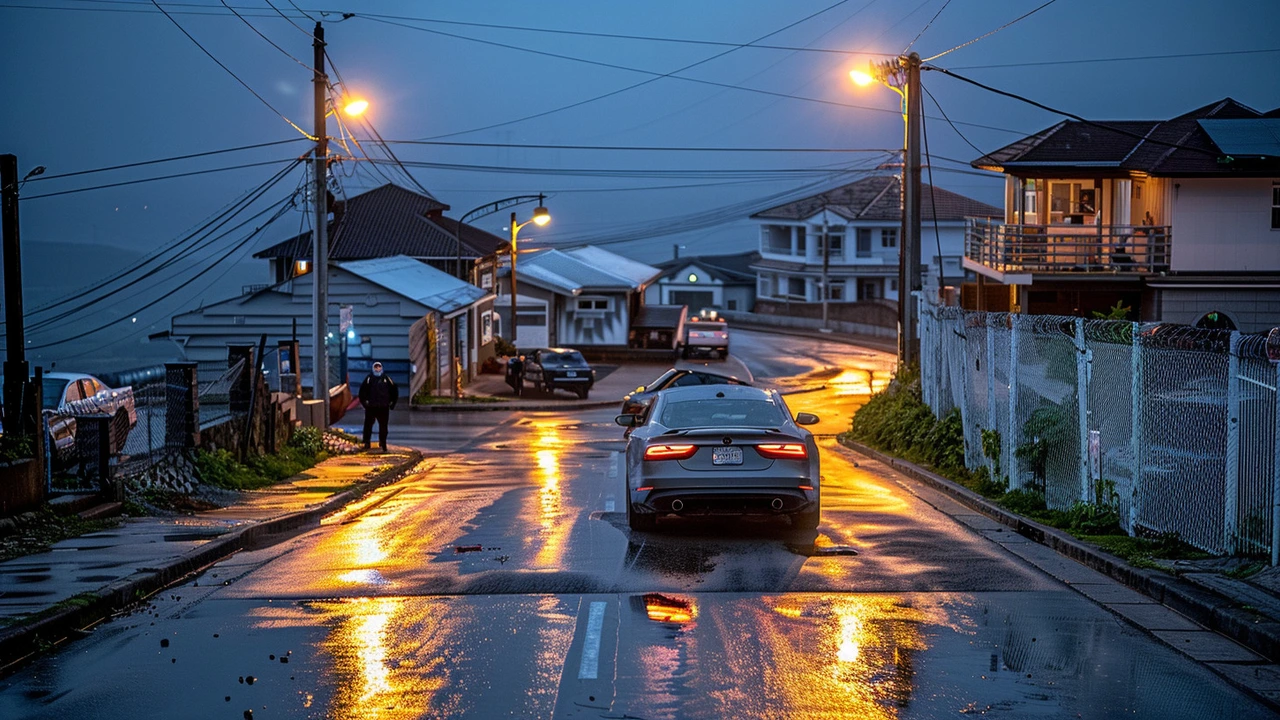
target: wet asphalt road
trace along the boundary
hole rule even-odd
[[[420,414],[393,429],[394,442],[417,445],[431,453],[416,475],[380,491],[314,530],[222,563],[0,682],[0,717],[78,718],[275,717],[398,718],[938,718],[969,714],[1009,718],[1252,718],[1272,715],[1196,663],[1181,656],[917,497],[882,471],[824,439],[823,520],[818,532],[793,532],[785,521],[673,522],[650,534],[628,531],[622,506],[621,429],[612,423],[613,408],[572,414]],[[788,396],[792,410],[826,413],[820,432],[844,429],[849,411],[889,365],[884,355],[818,341],[739,333],[734,349],[761,382],[807,391]]]

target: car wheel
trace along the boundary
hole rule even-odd
[[[687,360],[690,356],[690,352],[687,346],[681,349],[681,357]]]
[[[583,400],[588,399],[589,395],[589,388],[581,388],[577,390],[578,397]]]
[[[653,531],[656,527],[656,514],[643,514],[635,512],[628,502],[627,514],[628,524],[631,529],[637,531]]]
[[[820,520],[820,510],[815,510],[810,512],[795,513],[792,517],[793,527],[804,530],[814,530],[818,528]]]

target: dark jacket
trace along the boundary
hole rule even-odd
[[[385,373],[379,377],[370,373],[361,384],[358,396],[362,407],[383,407],[394,408],[398,400],[398,388],[392,379]]]

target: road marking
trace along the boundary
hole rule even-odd
[[[616,479],[619,474],[619,461],[623,454],[614,451],[613,456],[608,472],[608,477],[611,479]]]
[[[597,678],[602,630],[606,606],[606,602],[591,602],[578,679],[593,679]]]
[[[615,512],[616,506],[615,500],[610,496],[605,502],[605,512]]]

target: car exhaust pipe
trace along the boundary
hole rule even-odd
[[[680,499],[674,499],[671,504],[671,509],[675,512],[681,512],[684,508],[684,502]]]
[[[784,506],[784,501],[780,498],[774,498],[771,503],[771,507],[775,510],[782,510]]]

